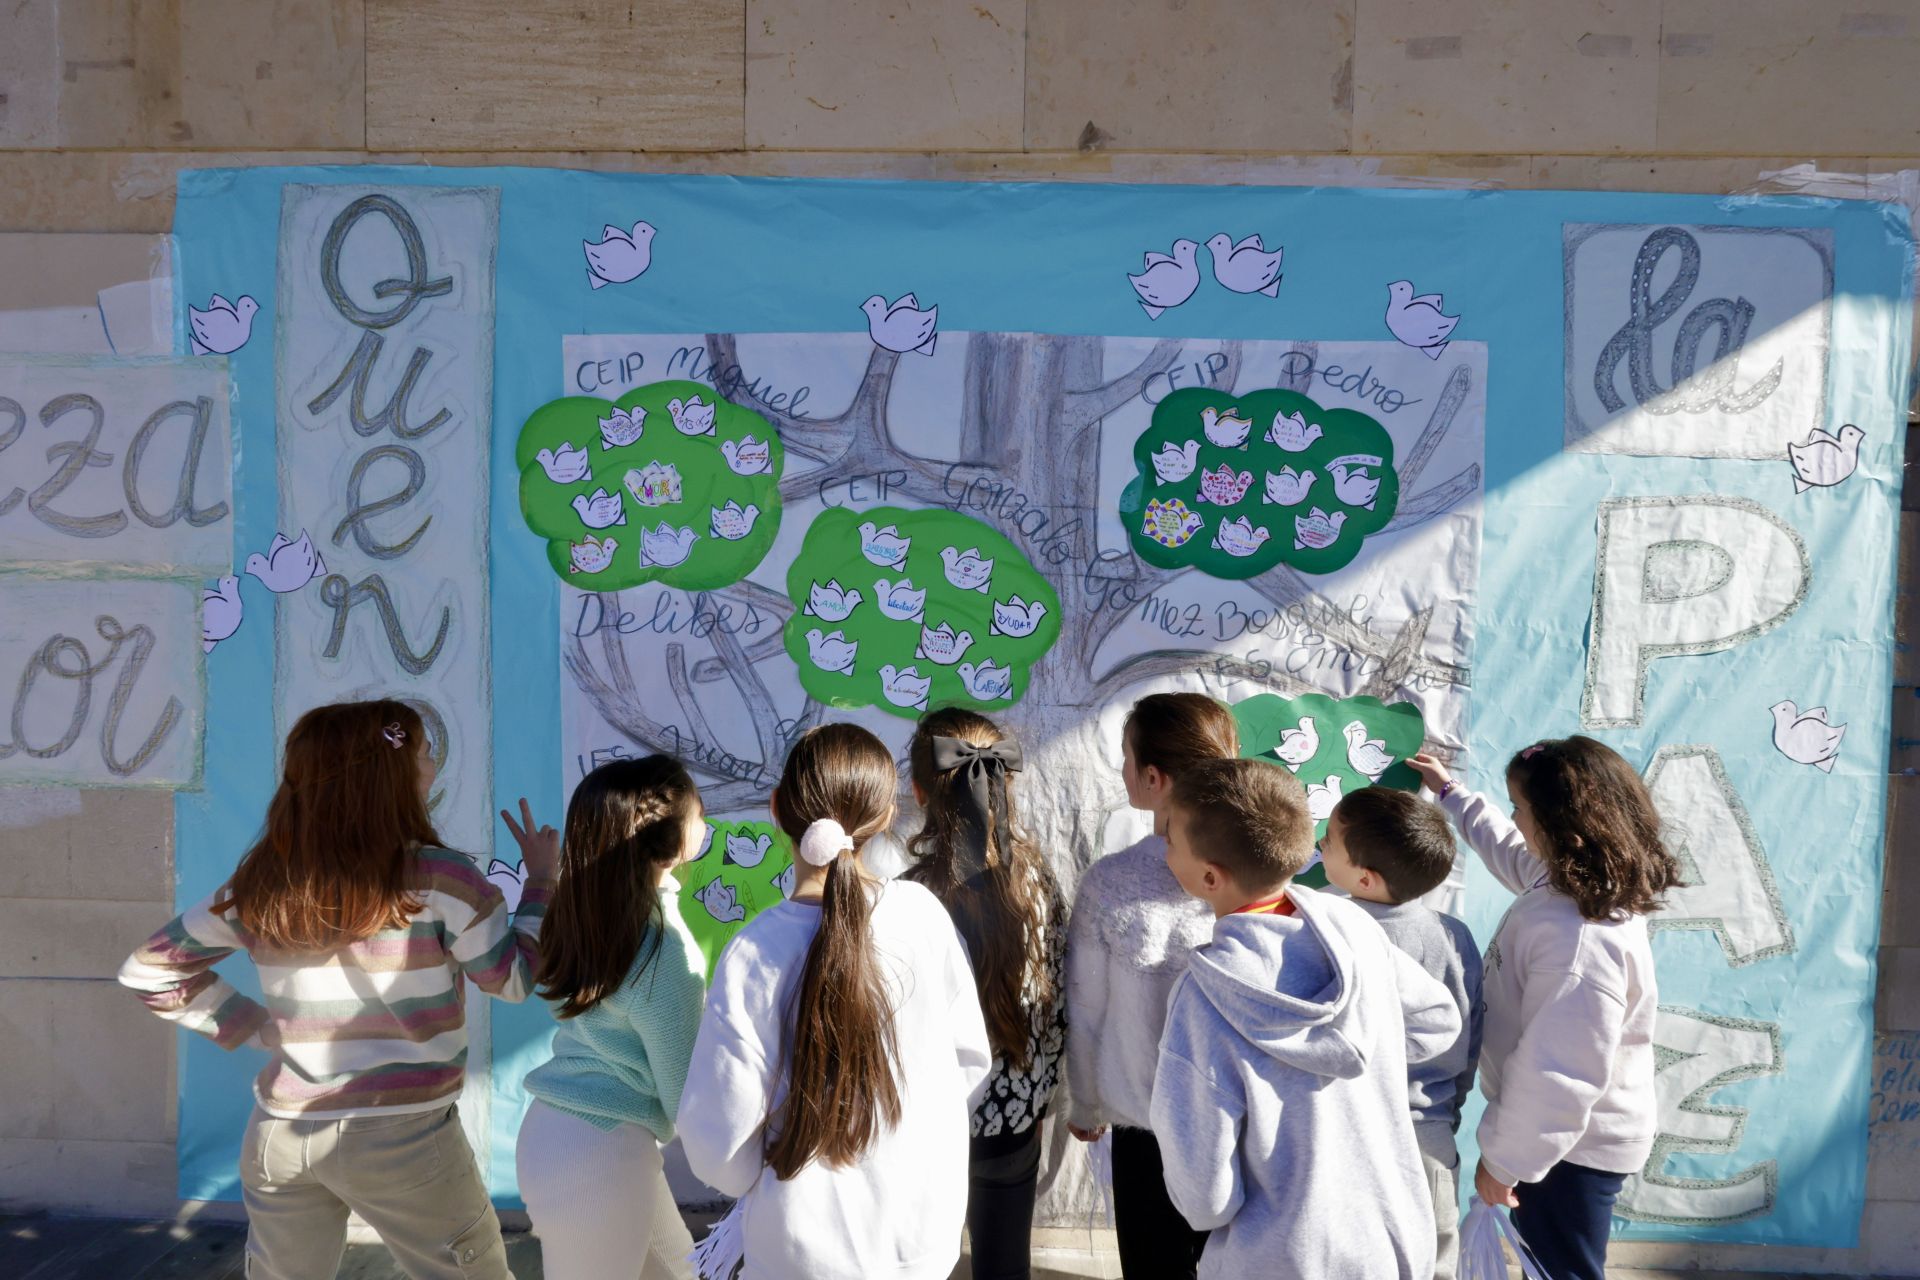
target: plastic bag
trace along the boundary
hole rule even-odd
[[[1104,1205],[1104,1226],[1114,1226],[1112,1134],[1109,1127],[1095,1141],[1083,1144],[1096,1196],[1089,1206],[1089,1230],[1093,1229],[1095,1216]]]
[[[687,1256],[700,1280],[731,1280],[744,1261],[744,1197],[736,1202]]]
[[[1526,1246],[1505,1207],[1488,1205],[1476,1195],[1470,1198],[1468,1211],[1460,1226],[1460,1254],[1458,1280],[1508,1280],[1509,1274],[1503,1244],[1510,1244],[1519,1263],[1524,1280],[1550,1280]]]

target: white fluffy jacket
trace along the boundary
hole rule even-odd
[[[1482,989],[1486,1006],[1479,1077],[1488,1105],[1477,1133],[1481,1156],[1490,1173],[1504,1183],[1537,1182],[1562,1160],[1612,1173],[1638,1170],[1650,1154],[1657,1128],[1652,1039],[1658,996],[1646,921],[1637,915],[1599,922],[1583,919],[1575,902],[1549,886],[1547,872],[1508,817],[1482,796],[1455,788],[1440,803],[1500,883],[1517,895],[1486,953]]]
[[[1166,865],[1164,838],[1152,836],[1095,862],[1081,877],[1069,926],[1067,973],[1069,1022],[1066,1064],[1070,1090],[1069,1122],[1084,1129],[1113,1124],[1149,1129],[1154,1078],[1170,992],[1186,970],[1192,949],[1212,939],[1214,918],[1209,906],[1185,894]]]

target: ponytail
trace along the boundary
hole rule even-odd
[[[769,1117],[768,1164],[780,1180],[790,1179],[816,1159],[832,1167],[855,1162],[884,1130],[898,1123],[902,1110],[897,1074],[898,1054],[890,992],[872,943],[870,898],[854,854],[891,821],[898,780],[893,760],[882,743],[869,732],[851,724],[828,724],[810,731],[792,748],[773,798],[776,820],[805,856],[828,866],[819,928],[806,956],[787,1049],[787,1093],[777,1112]]]
[[[1049,1012],[1055,999],[1048,955],[1050,915],[1059,900],[1057,883],[1035,847],[1015,830],[1009,774],[1022,768],[1021,748],[984,715],[949,707],[924,715],[909,746],[909,764],[915,784],[925,796],[925,825],[908,843],[918,862],[904,874],[928,887],[945,904],[968,948],[993,1053],[1018,1071],[1031,1066],[1034,1010]]]

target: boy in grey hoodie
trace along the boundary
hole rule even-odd
[[[1430,1280],[1434,1263],[1433,1211],[1407,1104],[1407,1064],[1430,1060],[1453,1044],[1462,1024],[1455,1002],[1355,904],[1290,883],[1312,854],[1312,824],[1300,782],[1279,766],[1244,759],[1205,762],[1183,775],[1169,815],[1167,865],[1187,892],[1207,902],[1217,917],[1212,941],[1196,949],[1171,998],[1153,1091],[1153,1131],[1171,1136],[1162,1146],[1166,1185],[1173,1202],[1196,1229],[1213,1231],[1199,1267],[1202,1280],[1296,1277],[1307,1280]]]
[[[1483,1009],[1481,956],[1470,932],[1462,921],[1419,904],[1417,899],[1441,885],[1451,871],[1457,849],[1444,812],[1412,793],[1375,786],[1346,794],[1332,812],[1321,848],[1328,879],[1380,924],[1390,941],[1447,988],[1463,1020],[1462,1030],[1445,1051],[1426,1063],[1409,1066],[1408,1092],[1415,1133],[1433,1202],[1437,1239],[1436,1280],[1455,1280],[1459,1252],[1456,1136],[1462,1103],[1471,1090],[1479,1053]]]

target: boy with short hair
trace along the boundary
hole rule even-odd
[[[1180,1136],[1162,1146],[1167,1192],[1193,1227],[1213,1231],[1199,1267],[1202,1279],[1258,1276],[1329,1280],[1430,1280],[1434,1258],[1430,1200],[1406,1103],[1407,1061],[1424,1062],[1454,1042],[1461,1024],[1453,999],[1351,902],[1290,883],[1312,854],[1313,826],[1300,782],[1279,766],[1241,759],[1203,762],[1183,774],[1169,811],[1167,862],[1183,889],[1210,905],[1216,917],[1212,941],[1196,949],[1170,1000],[1150,1111],[1154,1132]]]
[[[1373,787],[1346,794],[1334,809],[1321,848],[1328,879],[1378,922],[1391,942],[1447,988],[1464,1024],[1455,1041],[1431,1061],[1409,1067],[1408,1089],[1414,1128],[1432,1198],[1437,1237],[1436,1280],[1454,1280],[1458,1267],[1457,1133],[1461,1104],[1471,1090],[1480,1047],[1482,962],[1475,941],[1462,921],[1419,904],[1417,899],[1443,884],[1453,865],[1456,844],[1443,811],[1410,792]]]

